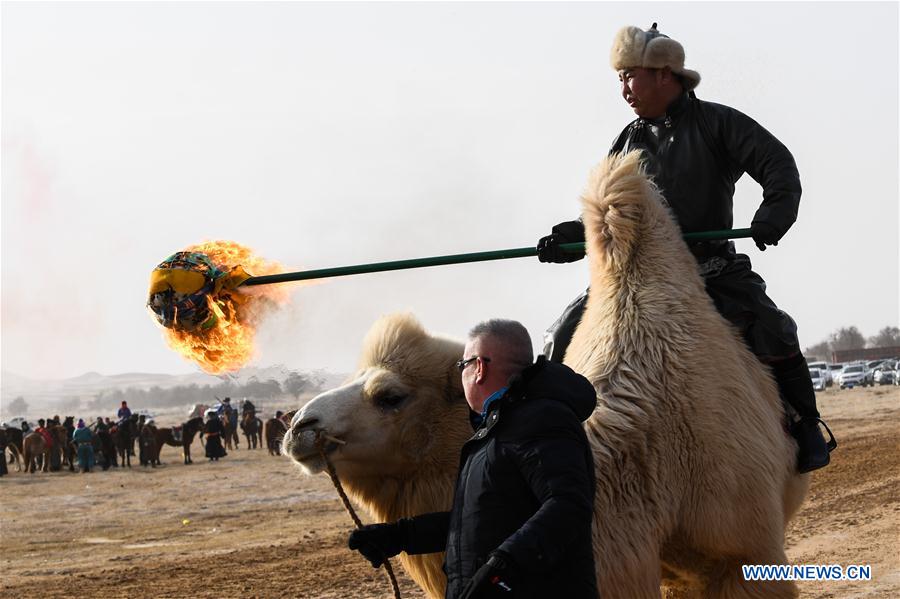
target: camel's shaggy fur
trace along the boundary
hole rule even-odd
[[[662,584],[673,597],[792,597],[797,591],[791,582],[743,582],[740,564],[785,564],[783,528],[806,494],[807,477],[794,474],[796,447],[782,428],[783,413],[774,381],[717,312],[705,292],[694,261],[652,183],[642,174],[637,154],[609,158],[592,174],[584,200],[592,287],[586,311],[565,360],[595,384],[599,405],[585,426],[594,451],[596,476],[594,542],[599,589],[607,597],[659,597]],[[310,473],[323,469],[314,446],[315,431],[324,430],[347,443],[327,446],[346,488],[379,522],[448,508],[461,444],[471,433],[454,360],[461,356],[462,344],[429,336],[410,316],[390,316],[376,323],[365,342],[360,370],[348,384],[315,398],[294,417],[282,449]],[[402,554],[403,566],[432,597],[443,596],[444,583],[439,556],[409,557]]]
[[[600,402],[585,427],[594,450],[597,487],[594,531],[599,587],[629,597],[658,597],[661,570],[666,583],[686,594],[689,589],[714,597],[793,596],[797,591],[792,583],[743,583],[740,564],[785,564],[784,527],[805,495],[807,478],[795,475],[795,445],[783,428],[784,414],[773,379],[711,303],[691,255],[655,187],[641,171],[638,153],[606,159],[592,174],[583,201],[592,286],[584,316],[564,360],[594,383]]]

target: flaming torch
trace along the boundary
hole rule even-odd
[[[494,260],[535,256],[538,252],[534,246],[490,251],[355,265],[297,272],[285,272],[280,265],[255,256],[250,249],[233,242],[215,241],[190,247],[167,258],[152,272],[148,306],[158,322],[164,327],[166,339],[170,346],[211,374],[219,374],[240,369],[253,357],[253,339],[257,325],[266,312],[287,302],[289,292],[276,284],[358,274]],[[734,239],[751,237],[750,228],[689,233],[682,236],[688,242]],[[585,243],[561,244],[563,250],[569,252],[585,252]]]
[[[288,301],[288,290],[282,286],[241,287],[251,276],[248,271],[262,275],[271,275],[285,271],[281,265],[259,258],[247,247],[228,241],[211,241],[189,247],[168,257],[152,271],[147,305],[156,320],[163,326],[164,336],[169,346],[210,374],[221,374],[239,369],[253,358],[255,332],[264,314]]]

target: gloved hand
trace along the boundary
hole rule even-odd
[[[368,525],[353,531],[349,536],[348,545],[351,550],[357,550],[376,568],[380,567],[387,559],[396,555],[405,549],[407,536],[406,521],[402,519],[394,523],[387,523]]]
[[[585,252],[564,252],[559,244],[581,242],[585,241],[585,232],[583,223],[577,220],[560,223],[552,228],[551,235],[541,238],[537,245],[539,262],[567,263],[579,260],[585,256]]]
[[[510,559],[504,552],[496,551],[491,553],[487,562],[477,570],[461,593],[461,599],[481,599],[513,597],[512,572],[512,564]]]
[[[775,227],[763,221],[755,221],[751,223],[751,235],[756,245],[760,251],[765,251],[767,245],[777,246],[779,241],[782,236]]]

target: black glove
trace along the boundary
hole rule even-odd
[[[387,559],[396,555],[405,549],[408,535],[406,521],[401,519],[397,522],[368,525],[353,531],[349,536],[348,545],[351,550],[357,550],[376,568],[380,567]]]
[[[537,245],[539,262],[567,263],[579,260],[585,256],[585,252],[565,252],[560,248],[560,244],[580,242],[585,242],[585,232],[583,223],[579,221],[567,221],[554,226],[551,231],[551,235],[541,238]]]
[[[765,251],[767,245],[777,246],[779,241],[782,236],[778,230],[773,226],[763,221],[756,221],[751,223],[751,235],[756,245],[760,251]]]
[[[504,552],[496,551],[491,553],[487,562],[476,571],[461,593],[461,599],[481,599],[513,597],[512,570],[512,564],[510,559]]]

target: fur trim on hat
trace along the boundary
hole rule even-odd
[[[678,42],[661,34],[653,26],[650,30],[645,31],[633,26],[628,26],[621,29],[615,36],[610,55],[610,63],[613,69],[617,71],[631,67],[656,68],[668,67],[675,73],[683,77],[685,90],[689,91],[699,84],[701,78],[698,72],[684,68],[685,54],[683,46]]]

